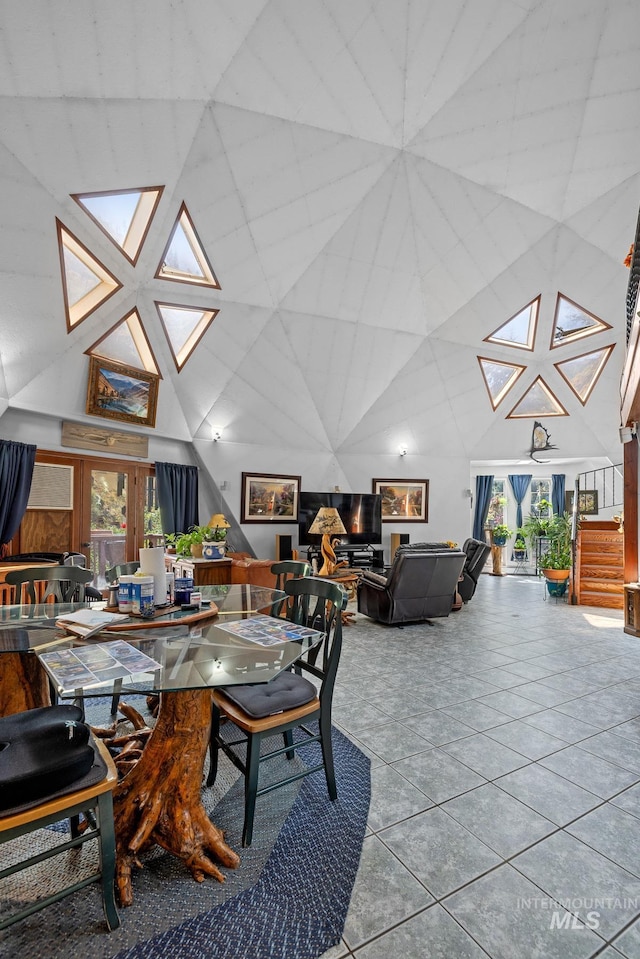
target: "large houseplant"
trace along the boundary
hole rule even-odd
[[[547,535],[549,540],[548,549],[540,556],[539,567],[547,582],[547,589],[551,595],[559,596],[564,595],[571,571],[572,563],[571,532],[571,514],[565,513],[553,517]]]

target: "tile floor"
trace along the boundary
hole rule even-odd
[[[545,597],[543,581],[530,576],[483,577],[470,604],[447,618],[401,629],[380,626],[361,616],[343,632],[344,646],[334,701],[334,722],[372,758],[372,802],[362,859],[341,944],[323,958],[481,959],[570,959],[595,956],[640,959],[640,641],[624,633],[622,611],[577,607]]]

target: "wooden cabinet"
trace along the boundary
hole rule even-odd
[[[173,570],[175,577],[193,577],[195,587],[214,585],[231,584],[231,569],[232,561],[228,559],[211,560],[199,559],[180,559],[167,555],[165,562],[169,571]]]
[[[624,587],[624,632],[640,638],[640,584],[626,584]]]

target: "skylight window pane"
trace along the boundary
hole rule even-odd
[[[181,274],[186,277],[202,277],[202,270],[181,224],[178,225],[174,234],[171,246],[167,252],[163,266],[165,273],[173,272]]]
[[[610,329],[611,326],[587,311],[578,304],[559,293],[557,298],[553,332],[552,335],[551,348],[555,348],[598,333]]]
[[[482,357],[478,357],[481,369],[492,407],[494,411],[527,367],[515,364],[509,364]]]
[[[219,311],[214,309],[193,308],[156,302],[156,306],[172,353],[177,370],[180,372]]]
[[[536,335],[540,296],[538,297],[486,337],[484,341],[526,350],[533,350]]]
[[[507,416],[506,418],[517,418],[551,416],[561,416],[569,415],[541,377],[537,377],[533,384]]]
[[[157,278],[195,284],[221,289],[197,235],[185,204],[183,203],[171,233],[170,237],[155,275]]]
[[[68,333],[121,288],[122,284],[77,238],[66,229],[56,217],[56,223],[67,327]]]
[[[122,365],[145,371],[160,376],[159,370],[140,317],[135,308],[128,315],[124,317],[85,352],[89,355],[111,360]]]
[[[163,186],[124,190],[71,195],[72,197],[133,265],[137,262],[141,249],[164,189]]]
[[[585,405],[594,388],[599,377],[614,347],[613,345],[555,364],[556,368],[566,381],[583,405]]]
[[[126,194],[113,194],[89,197],[83,199],[83,204],[88,210],[102,225],[120,246],[124,246],[130,225],[133,219],[141,196],[140,192]]]
[[[64,252],[65,275],[67,282],[67,289],[70,305],[74,306],[84,297],[100,285],[101,279],[84,263],[69,250],[65,247]]]

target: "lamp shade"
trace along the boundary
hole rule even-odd
[[[218,513],[212,515],[209,521],[208,526],[213,529],[220,528],[229,529],[230,525],[222,513]]]
[[[333,507],[321,507],[318,511],[308,532],[314,534],[337,535],[346,535],[346,530],[337,509]]]

